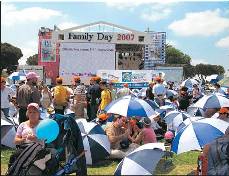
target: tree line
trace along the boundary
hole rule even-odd
[[[166,45],[166,58],[165,60],[166,62],[165,66],[182,66],[184,70],[184,78],[192,77],[196,75],[198,75],[201,77],[205,77],[209,75],[216,74],[217,74],[221,75],[225,73],[224,67],[220,65],[202,64],[202,63],[195,65],[196,66],[191,65],[191,57],[171,45]],[[0,70],[1,74],[3,69],[7,69],[7,72],[10,73],[16,70],[17,69],[18,61],[23,55],[21,49],[8,43],[1,43],[1,51]],[[29,65],[38,65],[38,54],[35,54],[29,57],[28,56],[26,63]]]

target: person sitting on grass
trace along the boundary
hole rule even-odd
[[[128,128],[124,128],[125,123],[124,125],[125,120],[123,119],[126,118],[119,115],[114,115],[113,122],[107,125],[106,129],[105,127],[105,132],[107,135],[111,145],[111,151],[110,158],[117,159],[121,159],[138,147],[138,145],[134,144],[130,144],[129,146],[128,138],[130,138],[130,126],[131,125],[127,124]]]
[[[136,138],[133,142],[139,144],[155,143],[157,142],[156,135],[153,129],[152,127],[151,129],[151,120],[147,117],[145,117],[142,121],[144,127],[143,128]]]

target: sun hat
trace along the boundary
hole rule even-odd
[[[36,103],[31,103],[27,106],[27,110],[32,107],[36,108],[39,112],[39,105]]]
[[[30,72],[26,74],[26,79],[28,79],[39,78],[39,76],[34,72]]]
[[[148,125],[147,126],[151,125],[151,121],[148,117],[144,117],[142,121],[144,125]]]

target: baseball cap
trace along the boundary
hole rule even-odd
[[[39,78],[39,76],[34,72],[28,72],[30,73],[26,74],[26,79]]]
[[[224,107],[222,107],[219,112],[221,114],[228,113],[229,112],[228,108]]]
[[[32,107],[36,108],[39,112],[39,105],[36,103],[31,103],[27,106],[27,110],[28,109]]]
[[[125,87],[128,88],[128,84],[126,83],[122,85]]]
[[[100,119],[104,121],[107,120],[108,116],[108,115],[104,113],[102,114],[101,114],[97,117]]]

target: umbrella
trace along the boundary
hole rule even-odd
[[[210,95],[206,95],[204,96],[196,102],[193,106],[194,107],[198,107],[203,109],[214,108],[229,107],[229,99],[228,99],[224,96],[223,96],[220,94],[212,94]]]
[[[176,132],[177,133],[183,128],[187,126],[193,122],[194,121],[201,120],[199,119],[204,119],[204,117],[200,116],[192,116],[190,117],[185,120],[177,127]]]
[[[129,96],[124,96],[126,97],[123,97],[111,102],[105,109],[106,112],[109,113],[118,114],[127,117],[131,117],[135,116],[140,117],[150,117],[150,116],[155,114],[155,112],[151,106],[143,100],[138,98]]]
[[[216,83],[223,79],[223,75],[220,75],[214,74],[209,76],[208,77],[207,75],[206,80],[212,84]]]
[[[84,119],[77,119],[76,121],[80,129],[83,140],[84,148],[86,151],[85,155],[86,157],[86,163],[89,165],[91,165],[98,161],[106,158],[110,153],[110,143],[104,131],[101,127],[101,126],[93,122],[88,122]]]
[[[198,85],[199,84],[197,80],[193,79],[186,79],[186,80],[182,82],[181,86],[184,86],[190,89],[192,89],[194,84]]]
[[[174,90],[167,90],[166,94],[166,98],[171,97],[171,96],[174,97],[178,95],[178,94],[179,93]]]
[[[189,151],[194,150],[199,150],[205,145],[210,143],[215,139],[219,137],[223,136],[226,130],[229,126],[229,123],[226,122],[218,119],[208,118],[204,118],[193,122],[184,128],[183,128],[178,132],[173,141],[171,150],[176,153],[178,154]]]
[[[185,120],[191,116],[185,112],[173,111],[170,112],[166,115],[164,119],[167,124],[171,125],[172,130],[176,131],[177,127]]]
[[[146,101],[154,110],[159,108],[159,106],[156,102],[152,100],[147,99],[143,101]]]
[[[137,97],[146,97],[146,92],[147,88],[143,88],[138,92]]]
[[[12,80],[18,80],[16,81],[21,80],[26,80],[26,75],[25,71],[22,71],[18,72],[13,72],[8,78]]]
[[[12,123],[8,122],[7,120],[1,119],[1,144],[11,148],[15,148],[16,147],[14,143],[14,139],[16,134],[16,132],[15,128]]]
[[[152,175],[157,165],[157,164],[164,155],[165,153],[165,148],[163,143],[149,143],[139,147],[125,157],[118,165],[115,171],[114,175]]]
[[[187,108],[187,113],[191,116],[204,116],[204,110],[203,109],[198,107],[193,107],[191,106]]]

